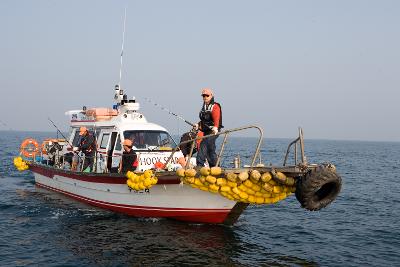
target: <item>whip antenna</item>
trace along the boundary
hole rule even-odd
[[[126,21],[126,9],[125,7],[124,17],[123,30],[122,43],[120,59],[120,67],[119,78],[119,82],[118,84],[120,89],[121,87],[122,71],[123,58],[124,42]]]

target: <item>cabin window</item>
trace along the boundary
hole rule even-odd
[[[75,135],[72,142],[72,145],[75,147],[79,146],[80,140],[81,140],[81,136],[79,134],[79,130],[78,128],[75,132]]]
[[[171,149],[175,147],[176,145],[174,141],[168,133],[163,131],[138,131],[132,130],[130,131],[124,131],[124,138],[129,139],[133,141],[133,146],[137,149],[151,149],[153,150],[169,148]]]
[[[121,139],[119,133],[116,140],[115,150],[120,151],[122,150]]]
[[[106,149],[107,147],[107,146],[109,139],[110,134],[108,133],[104,133],[102,137],[101,143],[100,144],[100,148],[102,149]]]

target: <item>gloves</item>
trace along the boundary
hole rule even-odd
[[[194,124],[193,128],[195,129],[193,130],[198,130],[199,129],[199,125],[197,122],[196,124]]]
[[[219,133],[218,132],[218,128],[214,126],[212,129],[212,132],[215,134]]]
[[[73,151],[75,152],[79,150],[79,148],[77,147],[73,147]]]

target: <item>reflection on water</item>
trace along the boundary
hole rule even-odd
[[[56,247],[61,250],[69,251],[77,258],[85,259],[87,264],[104,265],[183,265],[191,264],[196,266],[215,265],[231,266],[292,265],[310,266],[316,263],[288,255],[271,253],[269,249],[261,246],[246,237],[242,237],[236,233],[242,226],[229,227],[220,225],[202,224],[190,224],[168,219],[144,218],[134,218],[89,206],[57,193],[36,187],[35,197],[47,205],[51,205],[50,218],[54,223],[52,246]],[[248,234],[260,235],[254,232]]]
[[[58,228],[61,232],[55,241],[56,245],[72,251],[76,256],[88,259],[97,265],[153,265],[158,266],[175,265],[185,265],[189,264],[198,266],[215,265],[224,266],[259,265],[316,265],[311,262],[287,255],[281,255],[271,254],[251,242],[242,240],[235,232],[234,227],[199,224],[191,224],[165,219],[141,219],[126,217],[121,215],[109,214],[92,217],[79,218],[62,222]]]

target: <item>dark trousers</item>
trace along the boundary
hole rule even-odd
[[[198,150],[196,160],[197,166],[203,166],[207,158],[207,160],[210,167],[214,167],[215,166],[217,162],[216,145],[216,140],[218,136],[212,136],[201,140],[199,151]]]
[[[87,154],[85,153],[84,163],[83,166],[82,171],[83,171],[88,167],[90,168],[90,172],[94,171],[93,170],[94,158],[95,153],[87,153]]]

